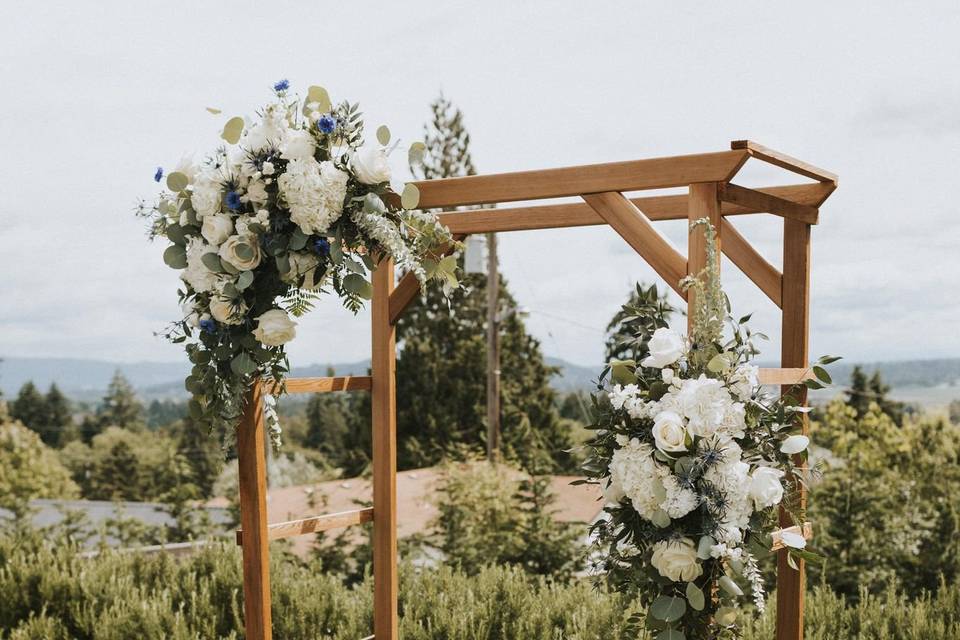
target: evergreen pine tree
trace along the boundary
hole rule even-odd
[[[95,472],[96,484],[93,488],[96,499],[123,500],[137,500],[142,499],[140,490],[139,471],[139,462],[135,453],[128,443],[124,441],[119,441],[110,448],[109,455],[100,461]]]
[[[46,410],[45,423],[39,432],[44,442],[50,446],[62,446],[65,440],[65,436],[68,429],[72,424],[72,419],[70,403],[54,382],[50,387],[45,398]]]
[[[143,405],[139,401],[133,388],[118,369],[113,376],[98,412],[98,416],[101,427],[116,426],[132,430],[141,430],[144,425],[143,419],[144,411]]]
[[[903,424],[905,405],[888,397],[891,387],[883,381],[880,371],[876,370],[870,380],[868,385],[874,401],[878,404],[882,411],[892,418],[895,423],[899,425]]]
[[[465,446],[479,452],[485,448],[485,371],[486,277],[481,274],[462,274],[462,288],[454,292],[449,301],[434,287],[413,303],[398,323],[397,334],[401,349],[397,364],[399,467],[410,468],[436,464],[441,458]],[[528,335],[521,319],[513,312],[517,306],[501,275],[499,305],[501,324],[502,455],[517,460],[534,473],[547,473],[571,464],[563,450],[570,447],[569,435],[559,419],[549,379],[554,371],[545,365],[538,341]],[[470,137],[464,125],[462,112],[441,95],[431,106],[432,120],[425,128],[426,151],[422,166],[410,167],[416,176],[427,179],[469,175],[476,173],[469,150]]]
[[[182,420],[177,426],[178,435],[177,440],[177,456],[184,461],[188,469],[181,482],[193,485],[199,498],[212,498],[213,487],[223,467],[224,454],[221,445],[222,437],[218,437],[197,426],[188,416]]]
[[[849,388],[846,392],[847,398],[847,404],[855,409],[858,417],[865,415],[868,410],[871,399],[868,384],[868,379],[866,374],[860,366],[855,365],[851,374],[851,383]]]
[[[16,398],[10,406],[10,416],[19,421],[32,430],[39,432],[46,422],[47,416],[46,400],[32,381],[28,381],[21,388]]]
[[[346,399],[340,393],[320,393],[311,397],[306,407],[307,429],[303,444],[308,447],[321,451],[334,465],[341,466],[341,461],[347,448],[346,441],[349,428],[346,415]],[[335,373],[332,368],[327,371],[327,376],[333,376]]]

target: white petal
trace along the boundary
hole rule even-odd
[[[804,536],[793,532],[783,531],[781,534],[781,541],[785,546],[797,549],[805,549],[807,541]]]

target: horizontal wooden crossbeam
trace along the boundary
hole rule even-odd
[[[371,522],[375,516],[373,507],[342,512],[277,523],[267,525],[268,540],[299,536],[343,527]],[[242,546],[242,530],[236,530],[236,537],[237,544]]]
[[[456,234],[466,234],[534,230],[598,225],[605,224],[605,220],[589,205],[578,203],[561,203],[494,209],[488,208],[439,213],[439,221]],[[688,214],[688,194],[639,197],[629,199],[652,221],[686,219]],[[754,191],[804,206],[817,207],[834,191],[832,186],[824,183],[810,183],[805,184],[759,188]],[[765,208],[730,202],[722,202],[721,215],[732,216],[767,212]]]
[[[722,201],[737,204],[783,217],[796,219],[809,224],[817,224],[819,212],[817,208],[795,202],[766,193],[729,183],[720,186],[719,196]]]
[[[820,182],[831,183],[835,188],[838,183],[838,175],[764,146],[749,140],[731,141],[731,149],[747,151],[751,156],[801,175],[811,178]]]
[[[810,541],[813,537],[813,527],[811,522],[805,522],[802,528],[799,526],[793,526],[776,531],[771,534],[772,540],[771,551],[776,551],[787,547],[783,544],[782,537],[782,533],[791,533],[803,535],[804,539]]]
[[[320,393],[342,391],[370,391],[372,382],[370,376],[345,376],[339,377],[293,378],[287,379],[284,385],[287,393]],[[264,381],[265,393],[271,394],[279,392],[278,385],[270,381]]]
[[[777,306],[782,308],[782,275],[779,270],[767,261],[733,226],[725,217],[721,222],[722,252],[762,290]]]
[[[801,384],[806,380],[815,378],[810,368],[761,368],[759,371],[759,383],[763,385],[788,385]]]
[[[619,192],[607,192],[606,193],[588,194],[582,196],[585,201],[620,234],[681,297],[686,299],[686,293],[678,284],[687,274],[687,259],[654,229],[645,214]]]
[[[686,186],[696,182],[728,182],[749,158],[749,154],[745,149],[719,152],[541,170],[429,180],[414,183],[420,191],[419,208],[439,208],[576,196],[587,193],[635,191]]]

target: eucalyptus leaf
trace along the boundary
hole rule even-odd
[[[165,263],[172,268],[177,269],[183,269],[187,267],[187,260],[185,248],[177,243],[167,248],[162,255]]]
[[[726,575],[724,575],[719,578],[718,583],[721,588],[729,594],[736,597],[742,596],[743,592],[733,579]]]
[[[343,280],[343,288],[347,291],[355,294],[365,299],[371,299],[373,291],[371,283],[361,276],[357,274],[348,274]]]
[[[714,373],[719,373],[723,371],[727,368],[727,361],[721,353],[715,356],[708,362],[707,367],[708,370]]]
[[[223,110],[217,108],[211,107],[206,107],[206,110],[210,113],[215,115],[219,115],[222,111]]]
[[[305,247],[309,237],[301,231],[303,230],[296,226],[290,236],[288,247],[291,251],[300,251]]]
[[[671,520],[668,514],[663,510],[659,509],[652,515],[651,520],[653,524],[660,528],[666,528],[671,524]]]
[[[201,258],[202,263],[211,271],[215,273],[222,273],[224,270],[223,262],[220,258],[217,253],[207,252],[202,255]]]
[[[365,275],[366,272],[363,265],[359,263],[350,257],[344,257],[344,264],[347,268],[347,269],[356,274]]]
[[[704,560],[711,557],[711,547],[715,545],[716,541],[710,536],[702,536],[700,539],[698,544],[697,557]]]
[[[650,607],[649,612],[652,616],[659,620],[666,622],[672,622],[680,619],[686,611],[686,604],[684,600],[680,598],[672,596],[661,595],[654,600]]]
[[[236,285],[236,288],[241,291],[246,289],[253,283],[254,279],[254,273],[251,271],[244,271],[239,274]]]
[[[703,592],[695,583],[691,582],[687,584],[685,592],[687,601],[692,608],[697,611],[702,611],[705,606],[705,597]]]
[[[239,140],[242,134],[244,126],[244,121],[242,117],[237,116],[230,119],[225,125],[220,137],[230,144],[236,144]]]
[[[636,363],[631,360],[611,360],[609,364],[613,381],[621,385],[634,384],[638,381],[634,372],[636,368]]]
[[[412,183],[407,183],[404,188],[401,194],[401,205],[404,209],[411,210],[418,207],[420,199],[420,193],[418,187]]]
[[[189,184],[189,180],[187,176],[181,172],[176,171],[169,174],[166,181],[167,187],[174,192],[181,192],[185,190]]]
[[[418,141],[413,143],[412,143],[408,151],[408,160],[409,164],[414,165],[422,164],[427,146],[422,142]]]
[[[378,141],[381,145],[385,146],[389,144],[391,138],[391,134],[389,129],[386,125],[382,125],[377,128],[376,133],[376,137]]]
[[[331,100],[326,89],[320,86],[309,86],[304,106],[304,113],[308,114],[311,109],[308,105],[312,105],[312,109],[316,110],[323,113],[329,112],[331,108]]]
[[[243,351],[231,359],[230,366],[232,371],[238,375],[243,376],[252,374],[257,368],[257,363],[247,352]]]
[[[184,228],[177,224],[171,224],[166,226],[165,233],[167,238],[172,242],[179,245],[186,245],[187,240]]]

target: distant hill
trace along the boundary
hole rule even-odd
[[[93,401],[101,397],[114,372],[119,368],[145,399],[186,397],[182,380],[190,368],[185,358],[183,362],[149,362],[121,363],[90,359],[54,358],[23,358],[11,357],[0,360],[0,388],[8,398],[16,393],[25,381],[32,380],[43,390],[54,382],[68,395],[78,400]],[[886,382],[894,388],[894,396],[927,404],[926,398],[935,398],[937,405],[945,399],[960,398],[960,358],[907,361],[884,361],[862,365],[869,374],[878,369]],[[591,389],[601,369],[599,364],[593,367],[571,363],[558,358],[546,357],[547,364],[560,369],[552,381],[555,388],[562,392]],[[369,369],[369,359],[350,363],[316,364],[292,368],[294,376],[324,376],[331,367],[337,375],[363,375]],[[836,385],[827,393],[834,395],[848,383],[854,362],[839,361],[830,367]]]

